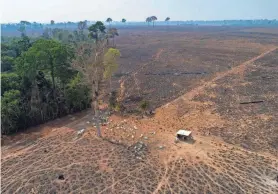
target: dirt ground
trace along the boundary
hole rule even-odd
[[[103,139],[97,138],[90,110],[53,121],[10,137],[2,137],[1,179],[2,193],[253,193],[278,193],[278,183],[275,179],[278,175],[278,125],[277,120],[278,100],[278,68],[278,39],[272,36],[275,30],[215,27],[187,28],[161,28],[120,29],[121,36],[116,40],[122,54],[121,66],[114,78],[114,87],[125,89],[123,96],[128,99],[132,96],[149,100],[156,110],[154,116],[142,118],[131,114],[125,116],[113,115],[106,115],[107,120],[102,127]],[[175,133],[179,128],[186,128],[193,132],[194,141],[174,143]],[[134,109],[138,102],[127,100],[126,107]],[[78,135],[76,130],[87,129],[83,135]],[[257,103],[248,103],[252,101],[261,101]]]

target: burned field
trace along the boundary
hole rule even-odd
[[[119,30],[121,36],[116,39],[117,46],[121,51],[120,68],[113,78],[113,88],[123,90],[126,108],[136,109],[141,100],[148,100],[152,108],[157,108],[153,117],[140,118],[131,114],[126,116],[106,115],[105,124],[102,128],[104,139],[96,138],[93,134],[95,130],[90,112],[70,116],[51,126],[47,133],[27,143],[10,142],[2,147],[1,170],[2,193],[259,193],[278,193],[278,135],[278,111],[278,65],[278,39],[271,35],[277,31],[245,28],[207,27],[191,28],[185,27],[158,28],[127,28]],[[182,128],[188,129],[193,132],[194,143],[174,142],[176,131]],[[88,129],[81,137],[76,134],[82,128]],[[22,138],[27,141],[27,134]]]
[[[122,53],[119,71],[115,74],[114,81],[114,87],[119,88],[121,83],[125,82],[121,86],[125,92],[125,97],[134,96],[148,100],[153,107],[158,107],[176,98],[182,94],[192,89],[200,83],[209,80],[215,73],[228,70],[262,53],[270,48],[273,44],[278,43],[277,40],[271,43],[260,41],[264,40],[265,36],[260,36],[255,40],[253,36],[248,37],[249,32],[241,31],[243,29],[218,27],[212,28],[207,27],[193,28],[183,28],[179,29],[174,27],[167,29],[164,28],[159,30],[146,29],[130,30],[120,29],[123,35],[117,38],[117,45]],[[126,104],[128,106],[132,101]]]
[[[214,107],[214,112],[219,114],[227,121],[225,127],[208,129],[215,135],[218,135],[224,138],[228,143],[239,144],[247,149],[252,149],[258,151],[269,151],[277,156],[278,140],[278,122],[276,118],[278,118],[278,68],[278,49],[257,60],[244,69],[241,75],[239,74],[235,74],[224,77],[215,82],[213,86],[206,89],[204,93],[194,98],[195,100],[203,102],[208,101],[213,102],[211,107]]]

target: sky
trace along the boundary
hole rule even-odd
[[[1,0],[1,23],[16,22],[23,20],[49,23],[52,19],[57,22],[70,21],[76,21],[87,20],[92,21],[99,20],[104,21],[107,17],[111,17],[114,21],[118,21],[125,17],[129,21],[145,21],[146,17],[154,15],[157,16],[158,20],[165,20],[166,17],[170,17],[173,20],[218,20],[241,19],[278,19],[278,0]]]

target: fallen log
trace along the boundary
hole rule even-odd
[[[246,104],[257,103],[261,103],[265,101],[262,100],[257,100],[259,101],[254,101],[244,102],[240,102],[240,104]]]

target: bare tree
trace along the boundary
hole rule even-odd
[[[112,38],[113,40],[113,48],[115,45],[115,36],[119,36],[118,30],[115,28],[110,28],[108,31],[108,38]]]
[[[100,95],[103,90],[102,85],[106,78],[110,78],[112,74],[117,68],[116,59],[119,55],[119,51],[117,49],[113,49],[108,52],[108,43],[104,24],[98,21],[93,25],[89,27],[90,34],[88,35],[93,39],[90,41],[83,41],[76,44],[76,56],[72,63],[72,67],[78,71],[82,74],[82,78],[85,84],[86,84],[90,87],[91,91],[92,105],[92,109],[96,119],[97,136],[101,137],[99,105]]]
[[[88,85],[91,88],[92,107],[93,112],[95,116],[96,120],[97,136],[101,137],[100,121],[99,114],[99,98],[101,90],[100,86],[103,81],[103,77],[105,69],[103,62],[104,56],[107,50],[107,41],[103,40],[99,40],[93,43],[89,41],[77,43],[76,54],[76,58],[72,62],[73,68],[80,72],[82,76],[84,83]]]

